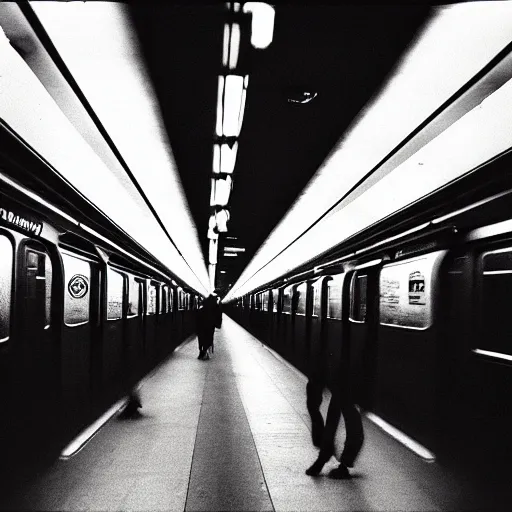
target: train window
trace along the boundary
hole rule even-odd
[[[91,264],[87,261],[68,254],[62,253],[64,268],[65,285],[64,292],[64,321],[67,326],[75,326],[89,322]]]
[[[141,283],[135,280],[134,276],[129,276],[128,287],[129,285],[128,296],[128,300],[127,317],[130,318],[138,316],[139,312],[140,300],[140,293]]]
[[[175,289],[171,288],[169,290],[169,310],[171,313],[174,309],[174,290]]]
[[[266,312],[267,310],[268,312],[269,306],[268,302],[269,300],[269,291],[265,291],[262,296],[262,310]]]
[[[481,258],[482,278],[482,288],[480,304],[480,320],[481,332],[478,338],[478,349],[482,349],[499,354],[512,355],[512,345],[510,341],[510,309],[512,305],[512,300],[510,296],[510,291],[512,287],[512,248],[505,248],[482,254]]]
[[[296,310],[296,314],[300,315],[305,316],[306,312],[306,301],[307,285],[306,281],[297,287],[295,292],[296,296],[296,302],[297,306]]]
[[[168,313],[169,311],[169,288],[167,285],[163,285],[162,288],[162,296],[163,302],[162,313]]]
[[[321,297],[322,285],[323,279],[318,279],[313,285],[313,306],[312,317],[321,317]]]
[[[122,318],[123,296],[123,288],[124,280],[123,275],[109,268],[108,267],[107,274],[107,320],[116,320]]]
[[[273,289],[272,292],[272,311],[274,312],[278,312],[279,296],[279,290],[277,289]]]
[[[156,286],[150,283],[149,285],[148,283],[147,294],[147,315],[152,315],[156,314],[157,300],[157,291]]]
[[[328,282],[327,313],[327,318],[341,320],[342,282],[342,276],[343,275],[339,274],[331,277],[334,278]]]
[[[380,279],[380,324],[422,329],[428,328],[431,322],[431,287],[433,268],[439,253],[434,253],[418,258],[388,265],[381,270]]]
[[[11,296],[12,290],[13,266],[13,248],[11,242],[7,237],[0,235],[0,343],[8,340],[10,331]]]
[[[283,307],[282,312],[286,314],[291,314],[292,312],[292,286],[288,286],[288,287],[284,289],[283,296]]]
[[[368,278],[367,274],[362,274],[354,273],[351,282],[351,290],[350,294],[351,298],[350,311],[350,319],[356,322],[366,322],[367,302],[367,282]]]

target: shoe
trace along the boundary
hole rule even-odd
[[[317,460],[315,463],[306,470],[306,475],[311,476],[318,476],[323,468],[324,464],[322,463]]]
[[[205,355],[204,351],[200,351],[199,355],[198,355],[197,359],[203,359]]]
[[[329,472],[328,477],[332,479],[350,479],[351,475],[347,467],[342,463],[337,467]]]

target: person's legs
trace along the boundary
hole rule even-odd
[[[320,408],[323,397],[323,386],[311,380],[309,380],[306,387],[307,407],[312,423],[312,437],[313,445],[317,447],[321,446],[324,428],[324,423],[323,418],[320,412]]]
[[[346,438],[343,452],[340,458],[340,465],[329,473],[329,478],[340,479],[345,479],[352,478],[348,469],[354,466],[354,462],[360,451],[364,441],[364,433],[360,414],[354,404],[348,403],[342,404],[342,412],[344,419],[346,434]]]
[[[326,462],[330,459],[334,452],[334,439],[341,414],[341,404],[339,394],[336,393],[332,395],[329,406],[319,454],[317,459],[313,465],[305,471],[309,476],[315,476],[319,474]]]

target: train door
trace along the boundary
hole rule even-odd
[[[322,337],[324,342],[325,352],[327,359],[327,367],[328,377],[331,382],[337,381],[339,372],[343,372],[346,370],[341,367],[343,349],[347,347],[347,340],[343,339],[343,326],[342,315],[345,302],[344,289],[346,275],[345,273],[330,275],[331,279],[325,279],[326,291],[326,309],[324,325],[325,330]]]
[[[307,347],[308,359],[317,357],[320,352],[324,342],[323,337],[324,331],[323,327],[325,323],[325,306],[322,308],[322,300],[325,302],[323,298],[323,291],[326,287],[324,284],[325,280],[331,278],[321,277],[312,282],[312,309],[309,336]]]
[[[106,314],[104,320],[104,331],[102,347],[102,377],[103,397],[108,401],[119,395],[122,389],[124,372],[123,373],[124,347],[124,329],[123,320],[125,308],[124,306],[126,285],[127,277],[125,273],[108,266],[106,273]]]
[[[437,362],[438,352],[439,318],[433,304],[439,302],[440,276],[440,267],[446,251],[439,251],[384,265],[380,273],[379,292],[378,358],[375,385],[376,392],[375,409],[376,413],[430,449],[435,437],[438,376],[438,367]]]
[[[143,345],[143,291],[144,281],[128,273],[127,280],[127,291],[128,303],[126,309],[125,329],[126,343],[125,349],[126,375],[130,384],[133,384],[142,374],[142,367],[141,362],[144,358]]]
[[[293,361],[294,365],[304,372],[306,359],[306,349],[308,326],[309,320],[306,314],[308,282],[303,282],[295,288],[294,301],[294,306],[293,339],[294,350]]]
[[[283,289],[283,298],[281,318],[280,341],[278,349],[281,354],[290,361],[293,354],[293,347],[291,342],[293,322],[292,313],[292,308],[293,286],[290,285]]]
[[[157,320],[157,289],[158,283],[148,280],[146,283],[146,305],[145,328],[145,356],[146,368],[149,369],[153,367],[155,360],[156,350]]]
[[[373,406],[377,350],[378,296],[378,283],[379,267],[376,263],[374,266],[356,269],[350,276],[350,301],[348,335],[350,347],[350,380],[354,401],[367,410],[372,410]]]
[[[269,306],[270,328],[269,345],[274,346],[278,339],[279,323],[279,315],[280,305],[279,300],[280,298],[279,289],[276,288],[271,290],[270,295]]]
[[[29,417],[38,418],[39,427],[49,427],[55,416],[57,403],[59,378],[58,353],[56,334],[59,330],[55,324],[55,316],[52,316],[52,301],[53,269],[60,266],[55,264],[56,260],[41,243],[26,239],[19,245],[18,252],[19,277],[17,281],[19,297],[17,315],[20,326],[19,330],[20,358],[18,368],[22,381],[23,397],[21,401],[25,410],[29,411]]]
[[[85,418],[89,416],[93,393],[101,393],[101,339],[98,335],[93,341],[93,333],[97,333],[96,327],[100,324],[99,310],[101,290],[100,282],[101,276],[101,269],[99,263],[91,257],[66,250],[61,250],[64,273],[64,305],[61,347],[61,372],[62,394],[66,415],[75,426],[79,426]]]

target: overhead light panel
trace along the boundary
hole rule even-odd
[[[218,264],[217,263],[218,246],[218,242],[219,241],[210,239],[209,248],[209,264],[214,265]]]
[[[231,27],[231,34],[229,46],[229,69],[235,69],[237,65],[238,61],[239,52],[240,46],[240,26],[238,23],[234,23]]]
[[[223,179],[215,179],[213,184],[214,188],[214,193],[213,206],[226,206],[228,203],[231,190],[232,182],[232,178],[229,176],[227,176]]]
[[[243,12],[248,13],[252,13],[251,36],[251,44],[258,49],[265,49],[270,45],[273,39],[275,12],[274,8],[266,3],[258,2],[246,2],[243,7]]]
[[[223,106],[222,129],[222,135],[229,137],[230,136],[238,137],[239,133],[239,126],[241,125],[239,121],[244,90],[243,84],[244,80],[243,76],[233,75],[227,75],[224,84],[224,99]]]
[[[228,64],[229,52],[230,28],[229,24],[225,24],[224,27],[223,49],[223,65],[225,68]]]
[[[216,133],[219,137],[223,135],[223,102],[225,82],[224,76],[218,76],[218,91],[217,108],[216,129]]]
[[[223,209],[216,213],[216,218],[217,228],[219,232],[227,232],[227,223],[229,220],[229,213],[227,210]]]
[[[235,165],[238,146],[238,142],[235,142],[231,149],[228,144],[223,144],[220,148],[220,172],[227,174],[232,174],[234,170]]]
[[[227,252],[238,253],[245,252],[245,248],[233,247],[226,247],[228,246],[224,247],[224,251]]]

